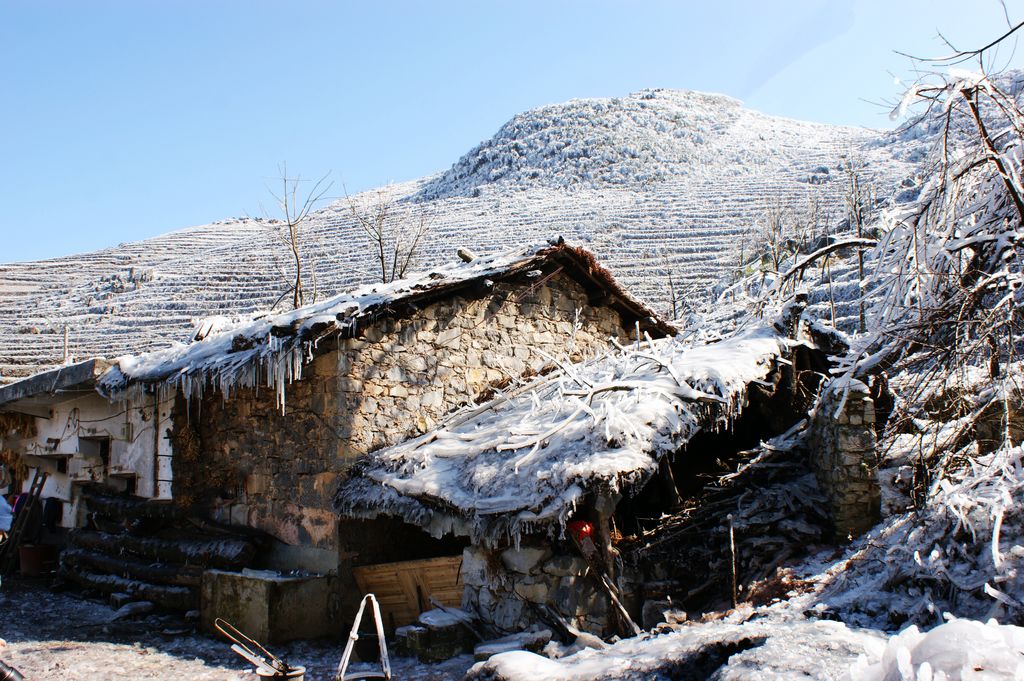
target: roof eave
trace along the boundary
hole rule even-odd
[[[22,413],[34,416],[44,416],[40,406],[47,403],[57,403],[79,397],[81,392],[87,392],[95,389],[97,379],[111,367],[113,363],[101,358],[93,358],[82,362],[39,373],[16,382],[0,387],[0,411]],[[75,394],[68,394],[73,390]]]

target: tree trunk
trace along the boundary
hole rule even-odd
[[[198,587],[201,582],[203,568],[199,566],[178,566],[118,557],[83,549],[68,549],[61,553],[61,564],[70,568],[85,570],[93,570],[118,576],[123,578],[157,584]]]
[[[145,600],[166,608],[185,611],[198,609],[200,603],[199,590],[194,587],[167,585],[155,585],[135,580],[127,579],[114,575],[97,574],[74,566],[62,566],[60,572],[61,576],[84,587],[95,589],[104,593],[126,593],[139,600]]]
[[[143,557],[166,562],[232,570],[238,570],[249,565],[256,555],[256,547],[251,543],[243,540],[227,538],[214,540],[188,539],[178,540],[90,531],[78,531],[69,534],[69,542],[76,547],[119,555],[124,551]]]

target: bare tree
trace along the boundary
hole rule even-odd
[[[282,294],[280,300],[291,292],[294,309],[302,306],[305,301],[304,277],[305,277],[302,247],[302,232],[311,212],[326,195],[334,183],[329,181],[329,172],[315,182],[308,192],[301,191],[301,185],[304,181],[301,176],[289,177],[286,162],[279,166],[280,193],[267,189],[277,203],[282,218],[278,235],[290,255],[294,269],[289,288]],[[308,271],[312,280],[314,303],[316,295],[316,278],[315,266],[311,266]]]
[[[844,197],[850,229],[854,232],[857,238],[865,238],[864,229],[873,216],[876,192],[866,173],[866,163],[850,154],[842,165],[846,176],[846,184]],[[858,305],[858,330],[863,334],[866,330],[866,315],[863,291],[863,286],[865,278],[863,250],[858,250],[858,279],[861,290]]]
[[[765,254],[772,272],[779,272],[783,263],[791,252],[791,245],[788,233],[790,229],[790,214],[780,197],[776,196],[770,200],[761,217],[761,228],[758,233],[764,244]]]
[[[977,57],[980,71],[930,72],[909,89],[897,112],[902,113],[908,105],[924,105],[925,124],[941,126],[942,134],[933,157],[934,164],[916,202],[897,215],[875,249],[874,273],[867,279],[877,301],[874,329],[856,342],[848,364],[849,375],[862,377],[885,370],[914,369],[914,384],[902,398],[904,405],[921,404],[923,395],[974,367],[987,367],[992,380],[1002,383],[980,410],[977,404],[958,406],[962,413],[992,410],[1002,415],[1005,432],[997,446],[1011,441],[1009,402],[1021,389],[1003,368],[1018,359],[1024,336],[1024,152],[1024,113],[1018,101],[983,71],[985,53],[1024,26],[1020,22],[995,42],[979,49],[959,52],[940,60],[922,60],[942,67]]]
[[[647,267],[657,268],[658,275],[664,277],[668,290],[668,295],[671,312],[670,320],[678,320],[686,303],[681,299],[682,292],[676,279],[675,268],[669,254],[665,249],[659,247],[649,251],[645,251],[642,257],[646,260],[655,262]]]
[[[401,209],[395,200],[391,186],[377,189],[375,199],[368,205],[361,205],[352,197],[346,194],[351,214],[370,241],[382,284],[404,277],[414,260],[421,242],[429,230],[429,224],[425,215],[413,218],[410,211]]]

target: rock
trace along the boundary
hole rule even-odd
[[[152,602],[146,601],[136,601],[124,605],[112,614],[110,620],[112,622],[148,613],[153,611],[155,606]]]
[[[109,600],[110,607],[116,610],[135,600],[134,597],[129,594],[121,592],[110,593]]]
[[[493,610],[492,619],[493,625],[502,630],[509,631],[515,631],[524,628],[524,616],[523,618],[524,604],[522,601],[507,598],[498,601]]]
[[[580,591],[576,582],[578,578],[574,577],[561,577],[551,597],[551,604],[559,611],[565,613],[575,613],[578,606]]]
[[[531,652],[539,652],[551,641],[552,631],[545,629],[540,630],[523,632],[479,644],[474,649],[474,660],[479,661],[484,661],[497,654],[517,650],[527,650]]]
[[[644,602],[642,607],[641,624],[642,628],[649,631],[659,624],[667,621],[666,612],[672,608],[672,604],[671,600],[648,600]]]
[[[483,586],[488,583],[487,576],[487,565],[485,555],[483,552],[470,548],[466,548],[463,552],[461,571],[463,583],[470,586]]]
[[[565,554],[560,554],[555,556],[545,563],[542,569],[544,573],[562,577],[573,577],[585,574],[588,568],[587,562],[581,556],[573,556]]]
[[[604,641],[596,635],[585,632],[579,632],[573,644],[566,651],[567,655],[586,649],[593,649],[600,650],[608,647]]]
[[[514,591],[517,596],[528,602],[541,604],[547,602],[551,591],[550,585],[543,581],[538,581],[530,583],[521,582],[514,584]]]
[[[510,571],[524,574],[529,574],[551,555],[551,550],[547,548],[525,547],[517,549],[513,548],[507,549],[501,553],[502,564]]]

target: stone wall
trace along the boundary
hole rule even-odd
[[[811,460],[819,484],[829,499],[829,509],[837,539],[858,536],[876,524],[880,517],[880,491],[877,475],[877,464],[875,422],[875,406],[867,387],[858,381],[852,381],[844,400],[842,390],[827,391],[818,406],[812,427],[811,448]]]
[[[550,606],[577,628],[600,635],[610,634],[609,609],[611,605],[606,594],[600,590],[594,578],[587,574],[587,563],[582,557],[554,552],[547,546],[523,547],[498,551],[475,547],[467,547],[463,553],[462,573],[464,588],[462,608],[479,616],[482,621],[504,632],[519,632],[539,621],[538,612],[528,604],[544,604]]]
[[[403,318],[384,318],[365,329],[359,338],[338,340],[337,348],[321,353],[304,371],[303,379],[287,386],[286,413],[280,414],[273,390],[239,390],[225,400],[220,394],[206,395],[187,417],[180,401],[175,420],[175,496],[206,504],[216,519],[263,529],[287,544],[310,547],[337,554],[339,530],[330,502],[338,478],[358,455],[431,429],[445,414],[509,380],[536,373],[554,357],[578,359],[606,350],[608,337],[628,338],[616,310],[588,305],[586,291],[574,280],[561,274],[542,284],[497,282],[486,295],[475,298],[455,296],[433,303]],[[195,444],[190,448],[182,445],[191,439]]]

